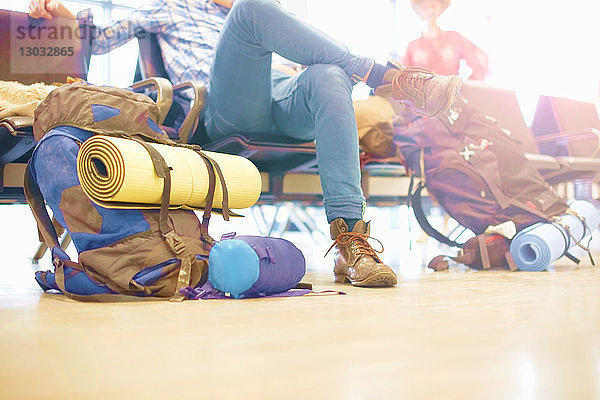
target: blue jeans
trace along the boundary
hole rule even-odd
[[[281,136],[311,141],[316,139],[317,159],[323,194],[323,200],[328,222],[340,217],[362,219],[365,199],[361,188],[357,129],[351,97],[353,81],[367,74],[374,60],[351,54],[347,48],[284,10],[276,0],[237,0],[232,8],[219,38],[211,71],[209,100],[205,120],[207,132],[212,140],[236,133],[271,135],[274,142]],[[292,77],[271,70],[272,52],[307,67],[302,73]]]

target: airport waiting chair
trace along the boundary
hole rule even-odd
[[[586,157],[600,158],[600,119],[596,107],[593,103],[561,97],[547,96],[539,96],[531,128],[537,139],[541,151],[550,154],[563,156]],[[598,180],[598,174],[594,177],[585,177],[574,181],[574,194],[575,198],[589,199],[593,198],[593,182]]]
[[[463,84],[462,92],[471,103],[475,105],[486,114],[496,119],[499,125],[508,130],[510,134],[521,146],[528,160],[533,163],[549,183],[553,184],[585,178],[595,178],[600,170],[600,159],[589,157],[564,155],[560,156],[553,154],[544,153],[542,144],[548,139],[542,135],[534,135],[533,131],[525,124],[515,92],[511,90],[491,87],[477,82],[468,81]],[[584,132],[572,132],[572,137],[585,137]]]
[[[567,98],[550,96],[539,96],[531,127],[542,151],[550,154],[568,156],[600,156],[600,118],[594,103],[575,100]]]

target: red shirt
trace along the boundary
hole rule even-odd
[[[486,76],[488,65],[488,58],[485,52],[477,47],[470,41],[458,32],[450,31],[441,31],[439,35],[434,38],[426,38],[422,36],[408,44],[403,60],[403,64],[407,66],[420,67],[429,69],[438,74],[445,75],[458,75],[460,64],[460,60],[465,60],[467,64],[473,71],[469,79],[479,80],[483,80]]]

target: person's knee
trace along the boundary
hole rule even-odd
[[[244,18],[259,16],[271,11],[275,8],[280,7],[278,3],[274,0],[236,0],[229,14],[229,18],[239,18],[240,16]]]
[[[318,93],[320,96],[328,98],[334,97],[346,99],[350,99],[352,91],[352,83],[344,71],[339,66],[324,64],[317,64],[308,67],[303,73],[303,80],[312,93]]]

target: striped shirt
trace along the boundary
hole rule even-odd
[[[105,27],[95,29],[92,44],[92,54],[104,54],[116,48],[130,40],[142,31],[156,33],[161,50],[165,67],[171,81],[175,83],[190,81],[199,81],[208,86],[209,74],[218,37],[223,26],[229,9],[219,5],[210,0],[151,0],[131,13],[126,19]],[[80,11],[77,17],[80,22],[93,25],[91,10]]]

